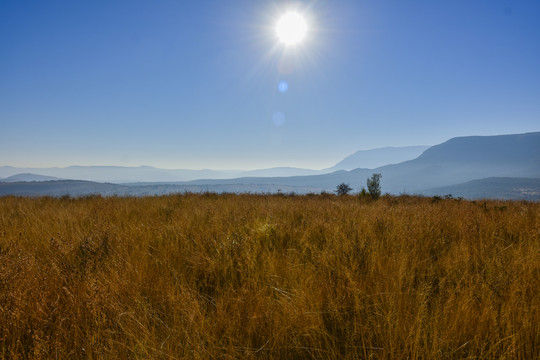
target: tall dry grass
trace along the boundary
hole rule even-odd
[[[141,198],[0,198],[0,359],[236,359],[277,358],[290,359],[532,359],[540,357],[540,204],[523,202],[476,202],[410,197],[384,197],[375,203],[352,197],[318,196],[188,195]]]

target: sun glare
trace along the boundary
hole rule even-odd
[[[305,37],[308,29],[307,24],[303,16],[296,12],[288,12],[281,16],[277,23],[275,28],[277,36],[282,43],[288,46],[291,45],[295,45],[301,42]]]

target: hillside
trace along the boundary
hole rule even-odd
[[[431,189],[422,192],[422,194],[431,196],[436,195],[445,195],[450,194],[456,197],[461,197],[469,199],[493,198],[502,199],[521,199],[533,201],[540,201],[540,178],[533,179],[523,178],[500,178],[494,177],[485,179],[473,180],[466,183]]]
[[[498,166],[511,164],[534,165],[538,166],[540,163],[540,132],[519,134],[491,136],[470,136],[453,138],[441,144],[433,146],[426,150],[418,159],[419,161],[426,162],[469,164],[493,164]]]
[[[495,136],[477,136],[453,138],[439,145],[434,146],[425,151],[421,156],[414,160],[392,166],[388,166],[377,169],[385,177],[391,191],[418,191],[429,188],[452,185],[478,179],[490,177],[509,177],[540,178],[540,132],[523,134]]]
[[[59,180],[58,178],[50,176],[47,176],[29,173],[23,173],[19,174],[13,175],[3,179],[0,179],[0,182],[35,182],[46,181]]]
[[[92,195],[97,194],[105,196],[150,196],[189,192],[198,193],[212,192],[217,193],[295,193],[299,194],[312,193],[319,193],[322,189],[317,187],[264,184],[205,184],[201,185],[180,183],[175,184],[167,183],[149,183],[124,185],[76,180],[59,180],[55,181],[29,182],[0,182],[0,196],[12,195],[19,196],[29,196],[33,197],[42,196],[52,196],[57,197],[67,195],[74,197]]]
[[[351,170],[359,168],[364,168],[371,169],[380,167],[386,165],[399,163],[405,161],[414,159],[421,155],[430,146],[409,146],[405,147],[387,147],[368,150],[361,150],[347,157],[346,158],[327,170],[333,171],[342,170]]]
[[[127,195],[127,187],[119,185],[76,180],[58,180],[54,181],[15,182],[0,182],[0,196],[10,195],[23,196],[60,196],[64,195],[77,196],[83,196],[92,194],[111,195]]]

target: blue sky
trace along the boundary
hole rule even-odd
[[[434,145],[455,136],[515,133],[540,131],[540,1],[480,0],[368,0],[271,1],[267,0],[193,1],[37,1],[1,0],[0,5],[0,165],[43,167],[77,165],[147,165],[169,168],[251,169],[278,166],[325,168],[358,150],[387,146]],[[277,41],[274,28],[280,14],[291,8],[304,13],[309,25],[308,36],[300,45],[286,48]],[[289,90],[280,92],[279,83],[286,81]]]

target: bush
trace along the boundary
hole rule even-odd
[[[358,194],[358,196],[362,199],[364,199],[368,197],[369,196],[368,192],[367,192],[365,187],[362,187],[361,191]]]
[[[338,196],[342,196],[347,194],[351,191],[353,190],[349,185],[349,184],[342,183],[337,186],[335,191]]]

